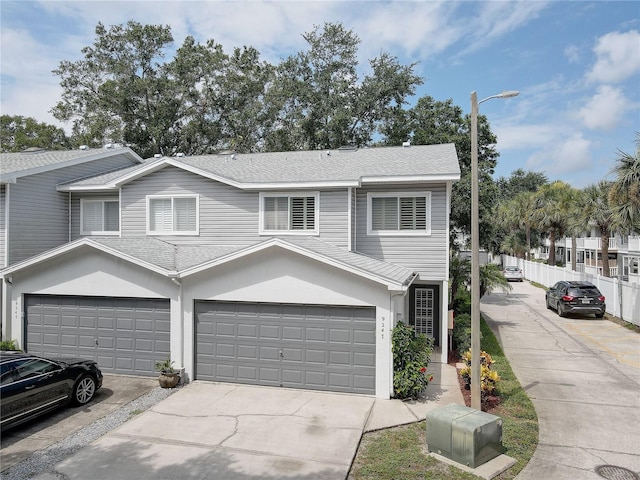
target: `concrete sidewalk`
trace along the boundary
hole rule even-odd
[[[433,374],[434,378],[427,388],[425,399],[404,401],[398,400],[384,400],[376,399],[370,416],[363,431],[368,432],[424,420],[428,412],[438,407],[452,403],[464,405],[464,399],[460,390],[456,368],[448,364],[432,363],[429,372]]]
[[[604,478],[634,479],[640,472],[640,335],[610,321],[580,316],[559,317],[555,311],[547,310],[544,291],[526,282],[514,285],[510,294],[493,293],[482,299],[481,308],[482,314],[499,340],[515,374],[535,406],[539,424],[539,443],[532,459],[518,476],[518,480],[537,480],[543,478],[558,480],[596,480]]]
[[[194,381],[177,392],[57,465],[53,470],[33,477],[42,480],[124,479],[258,479],[305,478],[346,479],[364,432],[425,420],[428,411],[449,403],[463,403],[455,367],[433,363],[431,371],[435,379],[427,389],[427,397],[418,401],[382,400],[367,396]]]

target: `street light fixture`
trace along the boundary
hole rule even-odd
[[[479,263],[479,197],[478,192],[479,188],[478,171],[478,105],[493,98],[508,98],[517,96],[519,91],[507,91],[485,98],[478,102],[476,93],[474,90],[471,94],[471,373],[471,407],[477,410],[481,410],[481,394],[480,390],[481,380],[480,351],[480,286]]]

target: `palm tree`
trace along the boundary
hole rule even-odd
[[[471,269],[470,260],[467,258],[462,258],[456,254],[451,256],[449,267],[450,286],[451,294],[451,301],[452,305],[456,301],[457,293],[461,287],[465,287],[470,283]]]
[[[613,171],[617,177],[610,191],[609,200],[613,208],[617,223],[624,229],[631,232],[634,231],[640,233],[640,131],[636,135],[636,151],[634,156],[619,150],[617,159]]]
[[[518,258],[524,258],[527,252],[527,247],[522,241],[521,232],[517,231],[509,234],[504,238],[502,243],[500,247],[500,250]]]
[[[541,187],[536,194],[536,206],[534,216],[535,226],[541,231],[549,234],[550,246],[548,265],[555,265],[555,249],[556,239],[561,238],[565,233],[569,222],[571,205],[572,205],[575,194],[572,187],[566,183],[561,181],[556,181],[552,183]]]
[[[486,294],[490,293],[494,288],[499,287],[506,293],[512,289],[512,287],[506,279],[496,264],[489,263],[480,266],[480,296],[481,298]]]
[[[526,259],[531,261],[531,230],[535,225],[535,218],[534,214],[537,207],[535,192],[520,192],[514,198],[503,204],[498,209],[498,220],[507,230],[520,229],[524,230],[526,245]],[[516,233],[512,231],[512,235],[506,236],[504,246],[515,241],[508,238]]]
[[[610,272],[608,257],[609,249],[609,238],[616,230],[617,225],[615,211],[611,206],[609,202],[609,197],[613,183],[608,181],[603,180],[598,183],[585,187],[582,194],[578,210],[578,220],[582,225],[594,227],[598,230],[601,240],[602,261],[603,275],[609,278]]]

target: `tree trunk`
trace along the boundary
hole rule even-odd
[[[526,239],[527,249],[526,253],[525,258],[528,262],[530,260],[531,244],[531,233],[530,228],[528,225],[526,228]]]
[[[608,255],[609,249],[609,235],[607,231],[601,231],[601,242],[602,260],[603,276],[610,277],[610,271]]]
[[[577,259],[576,261],[577,244],[577,240],[575,235],[572,235],[571,240],[571,247],[572,251],[571,258],[571,267],[572,271],[576,271],[576,265]]]
[[[552,229],[550,233],[550,238],[549,236],[550,242],[550,249],[547,263],[550,265],[555,266],[555,230]]]

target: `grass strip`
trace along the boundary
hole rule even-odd
[[[445,479],[458,480],[477,479],[478,477],[429,457],[426,448],[425,421],[369,433],[364,435],[349,476],[353,480],[380,480]],[[481,322],[482,340],[482,349],[488,352],[495,362],[492,368],[498,372],[501,378],[497,388],[502,400],[500,405],[493,413],[503,418],[503,444],[506,454],[516,459],[516,465],[495,478],[499,480],[513,479],[525,466],[533,455],[538,443],[538,419],[533,405],[515,376],[495,336],[483,318]]]

